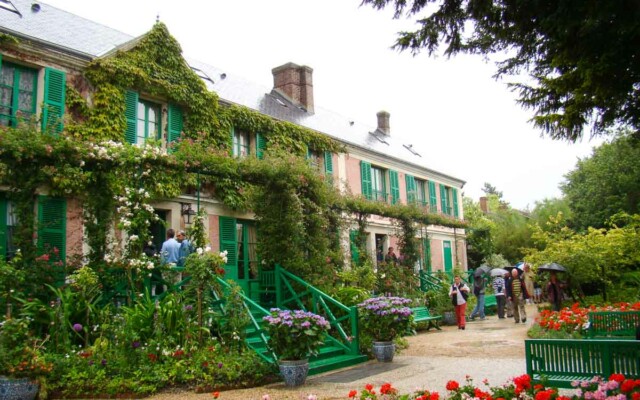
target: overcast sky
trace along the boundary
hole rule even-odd
[[[47,0],[43,2],[136,36],[150,30],[158,15],[181,45],[186,56],[202,61],[265,86],[272,87],[271,68],[290,62],[313,67],[315,105],[335,112],[375,127],[377,111],[385,110],[390,113],[391,134],[413,144],[422,155],[426,166],[467,181],[463,193],[477,201],[484,182],[488,182],[504,192],[505,200],[518,208],[533,208],[535,201],[562,195],[557,186],[568,171],[574,168],[578,157],[590,156],[592,147],[601,143],[584,139],[581,143],[570,144],[545,138],[526,121],[534,114],[519,107],[504,81],[493,80],[495,65],[479,56],[466,56],[430,58],[425,54],[414,56],[389,49],[398,31],[412,28],[410,20],[392,20],[391,10],[375,11],[368,7],[359,7],[359,0],[127,0]]]

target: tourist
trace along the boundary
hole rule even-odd
[[[167,240],[163,244],[161,250],[161,259],[164,264],[177,264],[179,258],[179,254],[180,244],[175,238],[175,229],[167,229]]]
[[[550,280],[547,286],[547,296],[552,306],[552,311],[560,311],[563,297],[562,285],[557,281],[557,275],[555,271],[553,271],[550,276]]]
[[[398,258],[394,252],[394,248],[393,247],[389,247],[388,250],[388,252],[385,257],[385,261],[388,263],[393,262],[397,262]]]
[[[470,316],[471,321],[475,320],[476,316],[479,316],[481,321],[485,319],[484,301],[485,297],[485,279],[483,275],[474,278],[473,287],[473,292],[477,299],[477,303]]]
[[[525,263],[523,267],[523,275],[524,281],[526,288],[527,292],[531,297],[534,293],[534,286],[535,274],[531,269],[530,265]],[[533,304],[533,298],[530,297],[527,301],[528,304]]]
[[[506,285],[508,298],[513,302],[513,316],[516,324],[522,321],[522,323],[526,323],[526,318],[525,303],[527,298],[529,298],[523,277],[520,276],[518,268],[514,268],[511,272],[511,276],[507,281]]]
[[[184,267],[186,259],[193,250],[190,241],[186,239],[186,235],[184,230],[179,230],[176,236],[177,241],[180,245],[179,250],[178,260],[176,264],[179,267]]]
[[[534,303],[539,304],[537,303],[541,303],[542,299],[542,289],[538,280],[537,278],[535,281],[534,279]]]
[[[507,297],[505,292],[505,306],[506,318],[512,318],[513,316],[513,302]],[[506,289],[506,284],[508,280],[509,280],[511,276],[511,272],[506,272],[503,277],[503,279],[505,283],[505,287]]]
[[[461,281],[460,276],[456,275],[454,278],[454,282],[450,288],[449,295],[455,308],[455,312],[458,328],[458,329],[465,330],[465,317],[466,307],[469,289],[467,285]]]
[[[505,319],[505,314],[506,292],[505,281],[503,277],[498,275],[498,276],[494,277],[492,284],[494,292],[496,299],[498,319]]]

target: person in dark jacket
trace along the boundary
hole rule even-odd
[[[485,280],[484,276],[475,277],[473,284],[473,292],[477,299],[476,305],[471,313],[469,317],[472,322],[478,315],[482,321],[485,319],[485,312],[484,308],[485,300]]]
[[[523,278],[518,268],[514,268],[511,272],[511,277],[506,281],[507,295],[508,299],[513,302],[513,316],[516,324],[520,322],[525,323],[527,318],[526,314],[525,305],[526,301],[529,297]]]

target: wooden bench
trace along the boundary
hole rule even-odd
[[[535,383],[543,383],[552,387],[571,388],[571,381],[587,381],[596,376],[600,376],[606,379],[613,373],[619,373],[630,379],[640,379],[640,341],[617,340],[543,339],[526,339],[525,344],[527,373]]]
[[[635,339],[637,326],[640,326],[640,311],[602,311],[598,312],[588,312],[588,322],[589,326],[587,330],[587,337],[594,339],[602,338],[623,339]]]
[[[415,323],[424,322],[428,322],[427,329],[428,331],[432,328],[436,328],[437,330],[441,330],[439,323],[442,317],[443,316],[432,316],[429,311],[428,307],[415,307],[410,309],[413,313],[413,320]],[[415,331],[412,332],[415,334]]]

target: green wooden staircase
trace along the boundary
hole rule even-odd
[[[251,291],[243,296],[245,306],[250,316],[251,322],[246,329],[246,342],[249,348],[253,349],[261,358],[270,363],[277,363],[276,355],[268,348],[268,336],[263,328],[263,317],[269,315],[268,307],[277,307],[283,309],[300,309],[322,315],[329,321],[331,327],[323,345],[316,356],[310,357],[309,375],[316,374],[358,364],[367,361],[367,357],[359,353],[359,340],[357,318],[357,308],[345,306],[300,278],[277,266],[274,271],[261,271],[261,285],[253,286],[261,296],[257,296],[255,292]],[[218,279],[223,288],[228,288],[229,284],[222,279]],[[261,304],[260,297],[266,303],[264,308]]]

